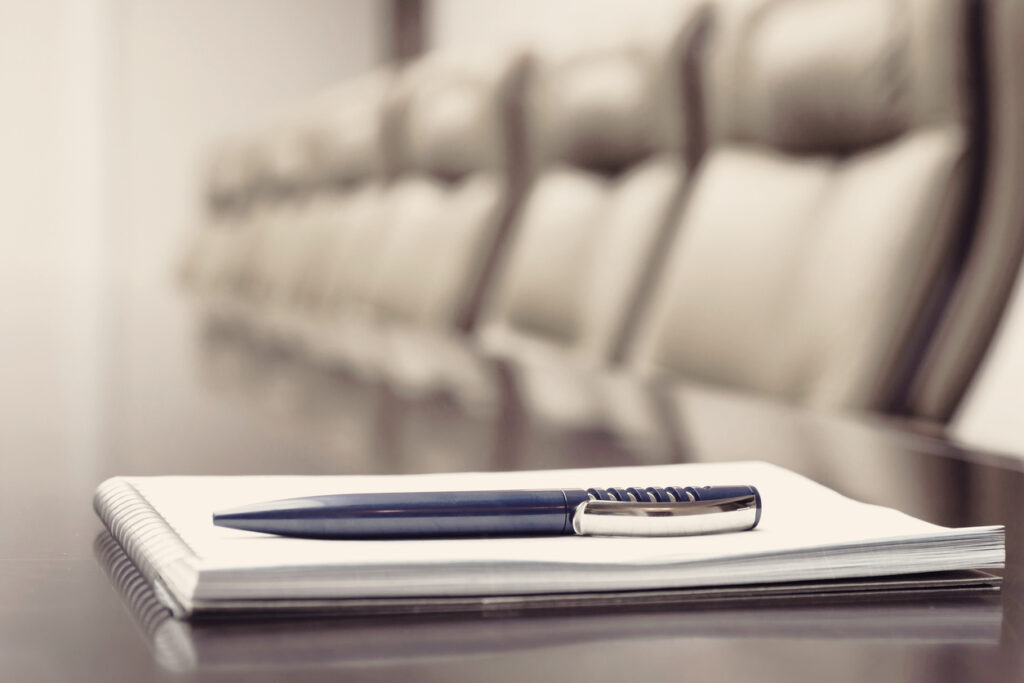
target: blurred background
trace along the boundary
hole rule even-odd
[[[13,1],[0,2],[0,179],[6,189],[0,207],[0,354],[2,362],[0,441],[5,460],[24,456],[24,446],[73,453],[72,465],[110,456],[130,463],[208,456],[220,450],[251,453],[330,449],[311,440],[303,424],[282,413],[273,418],[211,388],[200,357],[212,298],[220,320],[235,305],[250,326],[267,307],[196,289],[181,272],[219,207],[235,200],[218,195],[216,169],[240,155],[238,139],[258,151],[314,119],[320,126],[333,103],[309,120],[293,114],[309,103],[359,100],[361,89],[340,90],[387,65],[397,65],[396,111],[407,112],[420,95],[415,75],[421,55],[440,52],[506,54],[537,50],[524,75],[552,73],[573,60],[581,35],[602,46],[627,24],[670,54],[683,41],[714,46],[730,29],[728,10],[708,28],[700,28],[678,2],[439,0],[181,0]],[[997,294],[998,327],[949,422],[952,434],[973,444],[1024,455],[1024,302],[1017,276],[1004,312]],[[694,116],[685,103],[665,105],[681,122],[641,145],[646,156],[662,148],[685,159],[685,176],[707,186],[711,172],[726,173],[728,158],[702,166],[722,140],[777,141],[786,153],[805,154],[776,129],[762,135],[763,119],[735,124],[736,135],[714,129],[721,120],[707,101],[699,150],[691,140]],[[615,156],[599,134],[579,149],[559,148],[559,127],[551,123],[544,136],[513,139],[502,152],[532,151],[519,182],[499,158],[483,164],[509,174],[509,204],[521,193],[539,205],[532,183],[547,168],[570,163],[597,168],[602,177],[621,178],[602,165]],[[509,264],[499,258],[493,300],[481,304],[480,323],[471,329],[495,353],[519,354],[521,345],[501,325],[527,319],[515,312],[515,301],[543,299],[542,276],[514,275],[530,246],[524,236]],[[472,140],[456,148],[397,150],[380,175],[386,185],[408,169],[458,175],[474,152]],[[621,70],[594,71],[597,84],[527,96],[526,126],[588,87],[617,89]],[[569,205],[543,220],[510,208],[509,231],[534,222],[554,224],[581,220]],[[716,381],[688,356],[661,355],[682,380]],[[657,268],[688,267],[673,257],[632,274],[639,292],[659,290]],[[801,18],[815,3],[805,0],[777,22],[808,38],[815,36]],[[913,41],[922,2],[893,2]],[[827,409],[874,410],[867,400],[807,400]],[[622,356],[641,372],[657,357],[657,341],[638,341],[655,351]],[[659,330],[672,326],[671,302],[651,306]],[[696,223],[714,201],[670,210]],[[473,57],[459,63],[494,72],[510,68]],[[947,56],[923,49],[911,58],[942,66]],[[566,182],[549,191],[560,197],[591,191]],[[536,331],[558,327],[539,313],[525,326]],[[588,362],[615,353],[579,344]],[[386,111],[382,145],[414,134],[389,131]],[[715,279],[697,279],[702,294],[713,300]],[[937,104],[919,119],[932,126],[942,105]],[[453,312],[449,327],[462,330],[471,324]],[[990,77],[986,95],[998,95],[1005,85]],[[806,95],[799,88],[781,94],[787,103]],[[852,154],[846,140],[836,147],[836,159]],[[908,114],[899,121],[900,132],[919,121]],[[768,50],[783,28],[756,44]],[[913,173],[901,167],[890,182],[901,182]],[[799,392],[778,391],[784,399],[802,402]],[[676,89],[653,87],[652,101]],[[725,385],[743,384],[724,370]],[[538,253],[562,248],[552,239]],[[707,362],[731,369],[729,358]],[[857,141],[868,148],[889,139]],[[682,73],[696,63],[682,56]],[[612,111],[612,124],[630,117]],[[828,119],[830,126],[842,127],[841,116]],[[331,88],[338,98],[316,99]]]

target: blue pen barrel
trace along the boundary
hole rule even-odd
[[[220,526],[267,533],[314,538],[388,538],[446,536],[529,535],[572,534],[572,513],[579,504],[587,500],[587,493],[581,489],[549,490],[343,494],[287,500],[248,506],[215,515],[214,523]]]

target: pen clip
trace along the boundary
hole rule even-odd
[[[749,530],[756,526],[760,517],[760,502],[757,494],[751,493],[734,497],[680,502],[628,502],[609,500],[587,500],[576,507],[573,517],[573,530],[579,535],[624,536],[683,536]]]

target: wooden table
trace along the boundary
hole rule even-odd
[[[953,443],[932,426],[879,417],[819,413],[706,387],[644,383],[623,375],[598,375],[548,361],[526,366],[478,356],[464,344],[436,339],[391,339],[380,351],[377,371],[354,372],[345,364],[326,370],[291,347],[249,343],[239,331],[213,326],[206,336],[204,372],[217,401],[245,407],[256,423],[272,414],[305,436],[305,446],[231,449],[182,427],[180,457],[126,454],[111,443],[97,461],[80,467],[64,452],[4,453],[0,665],[5,681],[281,680],[497,681],[550,680],[922,681],[1022,680],[1024,477],[1018,461]],[[418,617],[187,625],[173,620],[130,581],[131,566],[117,559],[89,504],[96,483],[113,474],[316,473],[488,470],[762,459],[788,467],[858,499],[888,505],[942,525],[1007,524],[1007,560],[1002,595],[995,597],[747,606],[712,609],[626,608],[600,613]]]

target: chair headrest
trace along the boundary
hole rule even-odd
[[[707,9],[702,3],[690,2],[676,7],[679,19],[662,16],[659,22],[614,27],[614,34],[585,35],[541,49],[536,76],[531,81],[528,100],[531,143],[535,164],[562,163],[615,173],[654,152],[684,152],[703,143],[689,135],[692,112],[685,106],[684,89],[694,87],[697,75],[693,52],[707,22]]]
[[[509,162],[509,136],[520,136],[521,120],[516,110],[529,60],[522,50],[510,50],[482,54],[447,52],[431,53],[406,68],[395,91],[394,102],[396,109],[396,137],[399,142],[398,162],[400,169],[414,170],[453,180],[479,170],[505,170]]]
[[[711,78],[712,101],[719,104],[712,117],[726,137],[758,142],[794,153],[842,154],[892,139],[915,126],[961,119],[966,106],[964,92],[948,74],[957,71],[961,46],[948,44],[948,35],[964,35],[964,31],[948,31],[949,22],[963,22],[961,3],[920,0],[768,0],[746,16],[743,25],[719,37],[720,61]]]

